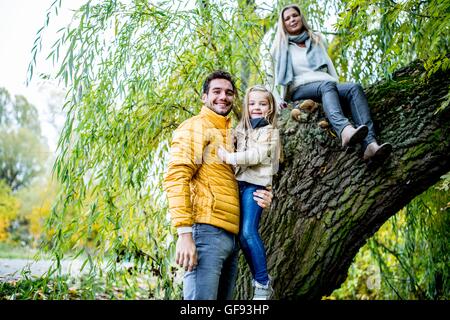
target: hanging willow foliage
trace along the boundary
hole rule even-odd
[[[238,77],[237,82],[242,91],[247,82],[261,81],[262,75],[259,70],[259,53],[249,43],[257,44],[262,42],[264,20],[259,19],[250,9],[215,4],[189,9],[165,1],[153,6],[147,1],[136,1],[126,4],[116,1],[102,1],[96,5],[90,0],[78,10],[72,25],[63,30],[61,37],[54,45],[49,58],[60,61],[57,75],[69,89],[65,108],[68,116],[59,141],[59,152],[53,169],[64,188],[48,222],[52,237],[48,245],[59,261],[65,252],[77,250],[77,254],[87,255],[90,267],[101,267],[106,257],[112,272],[117,260],[144,259],[146,268],[159,280],[160,293],[155,296],[167,297],[176,296],[180,290],[174,285],[173,250],[171,231],[168,223],[166,206],[161,189],[161,180],[164,169],[168,141],[173,131],[181,122],[199,111],[202,80],[210,71],[221,68],[242,76],[244,83]],[[65,45],[68,51],[63,58],[58,56]],[[238,73],[244,62],[247,70],[246,74]]]

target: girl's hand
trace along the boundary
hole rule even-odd
[[[226,162],[226,160],[228,153],[222,146],[219,146],[217,150],[217,154],[220,159],[222,160],[220,161]]]

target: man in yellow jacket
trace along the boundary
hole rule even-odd
[[[183,295],[185,300],[197,300],[232,299],[237,272],[238,245],[237,236],[239,229],[239,199],[238,186],[231,166],[222,162],[217,156],[216,151],[219,146],[227,146],[227,149],[232,150],[232,139],[230,134],[231,120],[229,116],[236,94],[235,84],[230,74],[223,71],[215,71],[208,76],[203,85],[202,101],[203,105],[200,114],[184,121],[173,134],[168,170],[163,183],[168,196],[171,220],[179,235],[176,247],[176,262],[186,270],[183,286]],[[258,190],[255,194],[255,200],[263,208],[271,203],[272,193],[265,190]]]

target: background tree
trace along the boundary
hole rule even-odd
[[[211,70],[223,68],[238,76],[237,85],[241,89],[247,85],[263,81],[265,75],[261,68],[260,48],[255,48],[256,43],[262,44],[269,26],[273,26],[280,8],[285,2],[275,3],[269,15],[249,14],[247,10],[254,8],[254,2],[197,1],[193,3],[161,1],[154,5],[142,0],[127,1],[89,1],[78,10],[70,26],[63,29],[49,56],[59,66],[56,75],[69,89],[65,107],[67,118],[60,140],[59,154],[54,169],[65,189],[48,223],[56,229],[51,248],[58,259],[69,249],[78,245],[67,245],[72,236],[97,224],[101,227],[95,235],[96,255],[89,259],[116,261],[119,248],[137,248],[147,255],[151,272],[158,271],[162,297],[179,296],[179,288],[173,283],[172,260],[173,253],[172,236],[168,226],[166,203],[160,188],[168,142],[174,128],[185,119],[197,113],[200,108],[201,81]],[[369,14],[377,21],[383,18],[385,2],[370,5],[359,1],[303,1],[303,9],[314,29],[324,31],[324,21],[335,12],[340,13],[338,28],[330,49],[338,64],[342,79],[359,79],[366,83],[373,82],[394,68],[411,62],[417,55],[402,50],[380,62],[378,56],[396,46],[404,46],[425,30],[432,41],[444,37],[443,47],[448,53],[448,39],[443,31],[447,29],[450,19],[442,19],[438,29],[430,28],[428,24],[409,25],[401,22],[410,16],[407,10],[393,17],[392,25],[382,24],[375,42],[366,37],[365,21],[351,15]],[[380,90],[390,84],[382,83],[373,88],[372,103],[382,101],[398,111],[375,108],[375,120],[383,124],[382,139],[389,138],[403,146],[394,156],[404,158],[399,174],[412,174],[419,163],[411,160],[409,152],[427,158],[433,150],[414,143],[403,145],[395,139],[409,134],[412,122],[405,123],[404,131],[385,125],[393,120],[401,124],[409,108],[404,101],[415,107],[419,103],[426,103],[419,88],[431,91],[430,83],[437,86],[433,103],[416,125],[424,127],[429,119],[441,124],[440,116],[429,118],[438,107],[444,107],[450,98],[447,81],[437,82],[443,75],[430,78],[448,67],[435,47],[423,46],[420,53],[442,62],[437,69],[426,63],[427,73],[416,66],[412,70],[423,77],[419,83],[408,72],[408,78],[399,77],[391,90]],[[283,292],[278,287],[279,297],[319,297],[343,281],[346,269],[358,248],[384,221],[405,203],[394,198],[383,207],[373,190],[373,201],[358,200],[368,209],[360,211],[353,222],[346,220],[352,226],[368,213],[373,204],[381,207],[360,231],[359,236],[342,261],[324,255],[327,246],[311,246],[311,253],[328,262],[312,276],[315,265],[304,266],[303,270],[281,268],[282,254],[291,257],[290,266],[299,256],[310,257],[297,249],[304,245],[296,242],[276,243],[269,239],[270,264],[284,277],[279,283],[289,282],[289,287]],[[335,152],[333,142],[328,154],[300,143],[299,138],[312,142],[313,136],[326,137],[307,126],[303,136],[296,136],[297,146],[290,144],[289,161],[285,163],[283,175],[302,178],[301,174],[296,175],[295,165],[308,159],[319,168],[330,161],[336,165],[337,182],[347,160]],[[286,184],[282,177],[279,183],[276,195],[300,214],[311,208],[303,199],[295,199],[306,185]],[[275,201],[270,215],[275,220],[267,221],[266,237],[273,223],[292,221],[287,230],[300,232],[297,240],[308,244],[312,234],[295,230],[296,222],[279,201]],[[422,4],[413,14],[429,8],[440,7],[441,15],[448,15],[448,1]],[[348,199],[336,199],[335,206],[350,198],[352,176],[362,177],[350,171],[343,182],[350,188],[339,188]],[[416,174],[423,187],[435,182],[435,174],[424,172]],[[308,227],[339,217],[328,210]],[[369,183],[386,187],[384,174],[377,178],[368,172],[364,179],[374,179]],[[249,288],[241,277],[239,295],[245,297]],[[346,229],[342,236],[342,250],[353,237],[345,237],[352,229]],[[398,188],[399,195],[407,191],[406,201],[419,191]],[[295,150],[301,146],[310,152],[299,160]],[[78,215],[67,220],[66,210],[76,206]],[[58,9],[60,2],[55,1],[47,16],[46,25],[52,13]],[[439,132],[434,131],[437,141],[445,137],[447,126]],[[38,52],[42,29],[38,33],[33,55]],[[442,147],[431,146],[442,153],[447,152],[445,141]],[[320,277],[334,271],[336,275],[327,280]],[[445,161],[437,171],[450,170]],[[403,34],[394,42],[387,41],[395,34]],[[310,201],[317,201],[323,193],[319,192]],[[305,208],[294,206],[301,201],[306,204]],[[78,243],[83,244],[86,238],[81,237]],[[30,66],[30,77],[33,69],[33,60]],[[397,175],[393,182],[401,183]]]
[[[0,179],[4,180],[10,187],[14,191],[29,184],[33,178],[43,172],[45,164],[48,154],[48,150],[44,139],[41,134],[40,124],[37,109],[27,101],[25,97],[19,95],[12,99],[6,89],[0,87]]]
[[[45,239],[49,239],[53,234],[52,228],[45,229],[46,220],[50,214],[51,208],[60,190],[60,187],[56,180],[52,178],[49,168],[47,168],[38,178],[33,180],[30,184],[14,193],[15,199],[20,203],[20,207],[14,220],[9,229],[9,238],[12,242],[33,248],[37,248]]]
[[[15,197],[13,196],[10,188],[4,181],[0,180],[0,241],[5,241],[8,237],[8,233],[7,231],[10,225],[14,218],[16,218],[19,207],[19,203]]]
[[[40,206],[45,198],[50,199],[55,197],[46,185],[51,180],[48,160],[49,154],[47,143],[41,132],[41,125],[38,112],[35,106],[29,103],[25,97],[18,95],[12,98],[6,88],[0,88],[0,181],[6,185],[3,189],[5,195],[14,200],[15,205],[7,210],[3,207],[2,219],[9,223],[2,223],[4,236],[0,240],[23,244],[32,244],[32,237],[30,237],[30,217],[33,217],[32,210],[33,206]]]

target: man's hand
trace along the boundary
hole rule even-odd
[[[269,207],[272,201],[273,195],[271,191],[266,190],[262,189],[259,189],[254,192],[253,193],[254,197],[253,198],[257,203],[260,207],[264,208]]]
[[[192,271],[197,265],[197,252],[194,240],[193,240],[191,231],[188,233],[184,233],[179,235],[176,246],[176,263],[185,269],[185,271]]]

